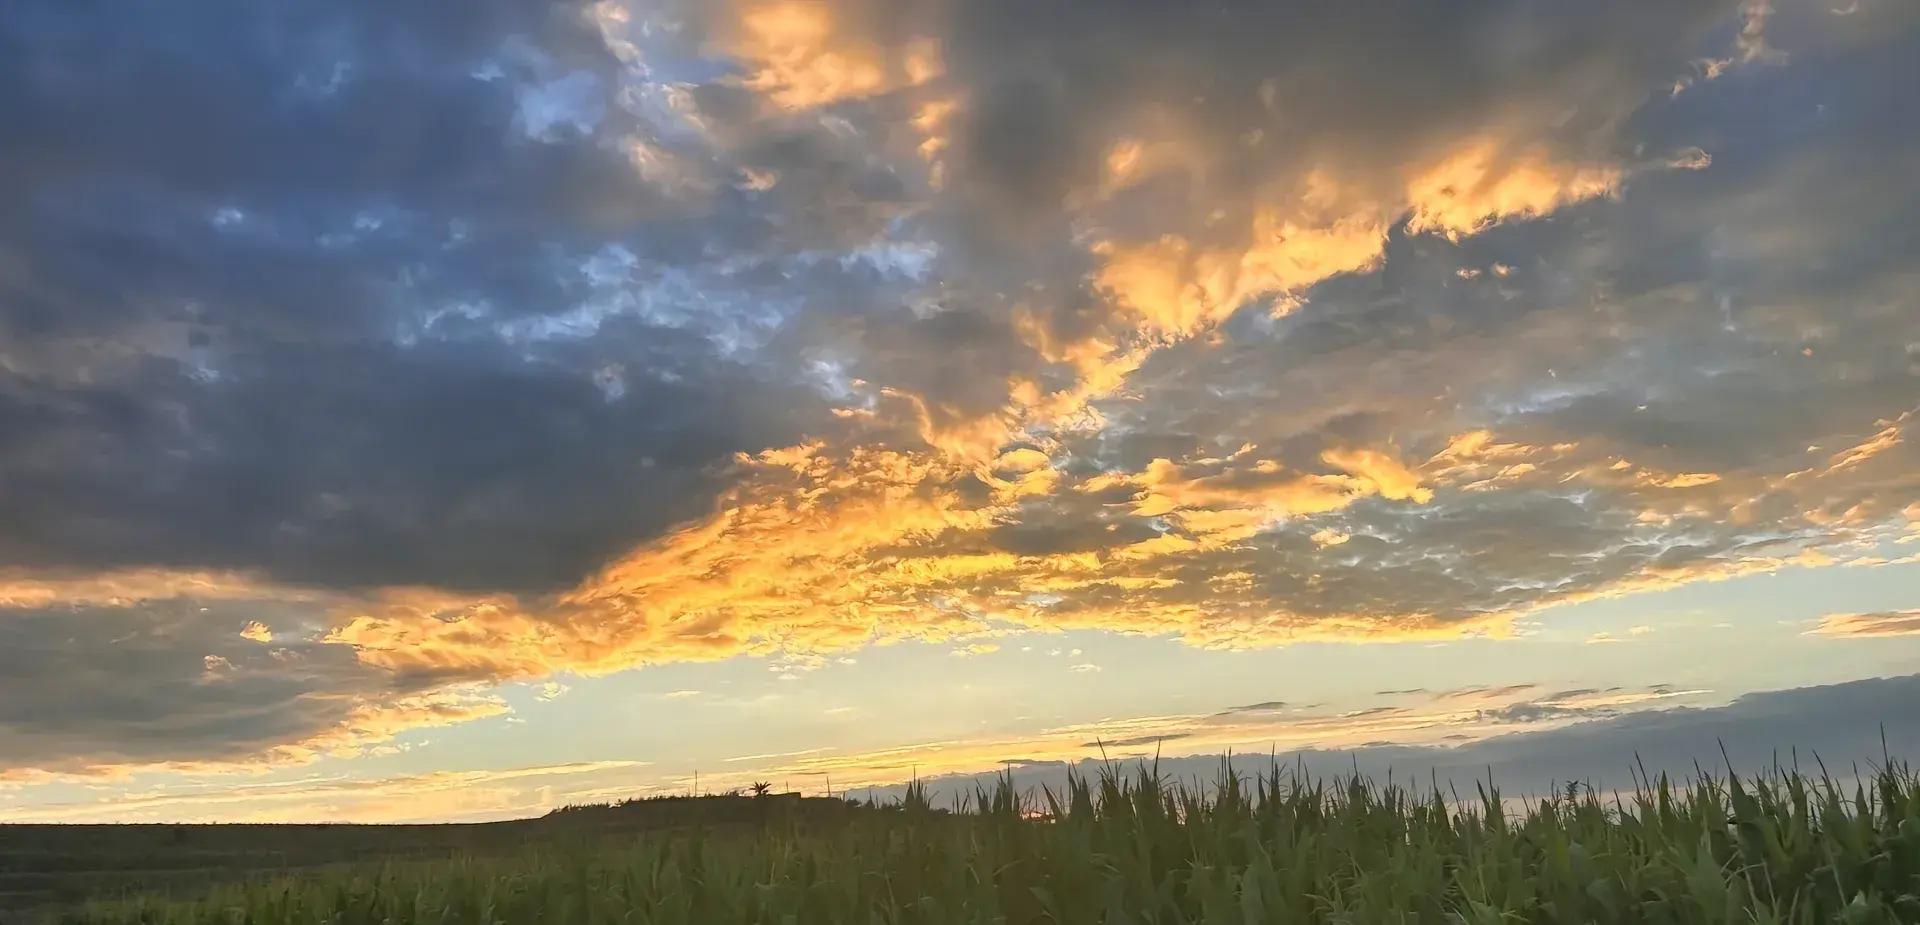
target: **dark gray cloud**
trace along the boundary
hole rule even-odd
[[[796,440],[815,408],[778,368],[751,368],[688,326],[607,305],[608,288],[654,286],[676,253],[649,245],[687,237],[684,212],[635,168],[621,144],[635,121],[615,103],[623,71],[578,3],[489,0],[479,3],[216,3],[187,11],[61,3],[13,4],[0,19],[0,250],[0,521],[0,564],[18,567],[171,567],[258,570],[280,580],[338,586],[424,584],[455,588],[551,588],[569,584],[636,540],[709,509],[731,454]]]
[[[6,769],[73,771],[169,762],[245,761],[341,728],[368,701],[408,693],[394,688],[384,673],[360,666],[349,649],[291,639],[263,642],[241,636],[248,622],[264,618],[286,629],[314,617],[298,605],[263,603],[207,607],[177,601],[136,608],[98,607],[0,611],[0,751]]]
[[[598,246],[592,237],[640,221],[653,194],[617,151],[572,128],[554,129],[528,117],[560,103],[612,125],[619,113],[606,107],[616,71],[574,3],[490,0],[472,5],[431,3],[398,10],[382,4],[218,3],[183,12],[38,2],[14,5],[0,21],[0,90],[12,115],[0,139],[7,213],[0,250],[11,269],[8,326],[16,336],[114,337],[117,326],[173,321],[235,334],[315,337],[390,332],[409,295],[426,302],[489,299],[503,310],[551,310],[555,297],[542,250]],[[408,274],[459,277],[437,292],[397,293]],[[456,235],[467,245],[441,253]],[[477,79],[491,65],[500,77]]]
[[[146,360],[137,373],[103,386],[57,386],[13,379],[0,394],[0,424],[10,436],[0,460],[10,490],[1,505],[0,549],[12,565],[258,569],[284,581],[341,587],[424,584],[461,589],[543,589],[569,585],[596,564],[676,521],[708,512],[728,455],[798,435],[783,414],[803,405],[772,406],[768,388],[751,372],[702,355],[705,348],[676,331],[643,329],[607,334],[587,348],[540,356],[489,343],[274,345],[230,358],[211,380],[174,361]],[[591,372],[610,368],[621,394],[612,398]]]
[[[217,2],[182,11],[34,1],[10,6],[5,22],[6,84],[11,106],[5,139],[12,193],[38,190],[52,198],[70,196],[72,181],[112,179],[183,197],[247,196],[280,203],[399,198],[463,210],[486,188],[499,198],[556,190],[555,183],[617,179],[609,170],[585,178],[523,169],[539,167],[540,148],[528,146],[517,163],[501,132],[527,116],[516,108],[516,95],[567,79],[603,85],[615,77],[615,66],[577,4],[563,0],[482,0],[476,3],[428,2],[397,8],[379,3]],[[525,209],[531,219],[558,209],[526,209],[539,199],[491,198],[479,202]],[[584,156],[591,151],[561,147],[545,156]],[[502,72],[497,80],[477,80],[490,63]],[[578,109],[605,108],[583,92]]]
[[[1508,107],[1582,105],[1584,109],[1543,135],[1572,149],[1608,143],[1605,121],[1644,98],[1649,86],[1724,23],[1735,4],[1713,0],[1667,4],[1541,7],[1507,0],[1485,0],[1442,7],[1414,2],[1366,10],[1299,3],[1231,2],[1199,10],[1157,2],[1103,3],[1074,0],[1038,4],[1009,2],[955,3],[943,10],[946,58],[956,78],[984,97],[961,132],[968,172],[997,195],[1030,208],[1057,207],[1074,187],[1093,184],[1109,143],[1135,130],[1141,115],[1160,112],[1174,119],[1218,164],[1213,182],[1250,188],[1279,177],[1290,180],[1330,147],[1361,160],[1348,166],[1388,171],[1457,143],[1463,126],[1490,127]],[[1255,128],[1270,134],[1250,145],[1245,134]],[[1289,132],[1288,125],[1314,125],[1312,134]],[[1153,234],[1169,230],[1160,215]]]

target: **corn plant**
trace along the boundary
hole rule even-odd
[[[1635,793],[1614,797],[1576,786],[1517,810],[1489,783],[1468,796],[1360,778],[1313,780],[1277,767],[1250,781],[1227,769],[1210,786],[1175,785],[1146,768],[1071,778],[1062,791],[1017,792],[1010,779],[976,791],[953,812],[935,809],[917,784],[898,805],[821,826],[773,821],[754,833],[646,835],[620,843],[539,850],[520,856],[406,864],[223,888],[199,897],[100,904],[72,914],[68,921],[91,923],[282,925],[602,925],[808,925],[1291,925],[1295,923],[1659,923],[1920,923],[1920,783],[1908,768],[1891,764],[1857,780],[1779,770],[1759,777],[1639,778]]]

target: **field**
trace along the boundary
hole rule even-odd
[[[789,797],[784,810],[753,809],[753,798],[714,825],[620,823],[616,810],[569,812],[507,827],[282,831],[288,858],[338,860],[339,847],[359,838],[385,859],[174,894],[66,909],[58,920],[93,923],[641,923],[641,925],[726,925],[726,923],[1920,923],[1920,779],[1898,766],[1855,781],[1782,772],[1757,779],[1646,780],[1635,794],[1601,796],[1575,788],[1550,800],[1515,802],[1487,789],[1464,795],[1362,780],[1305,782],[1282,770],[1249,781],[1229,778],[1204,788],[1163,783],[1147,772],[1074,782],[1065,793],[1017,794],[1009,785],[977,793],[958,812],[933,807],[914,789],[901,806],[812,810]],[[141,849],[182,867],[218,860],[151,841]],[[333,856],[311,847],[334,838]]]
[[[145,893],[197,897],[222,884],[242,883],[290,873],[311,880],[386,868],[418,868],[423,862],[517,857],[536,851],[588,851],[627,846],[643,835],[664,835],[691,830],[722,838],[758,832],[770,826],[817,825],[846,816],[854,809],[843,801],[780,795],[762,799],[725,796],[655,799],[555,813],[540,818],[496,823],[427,825],[0,825],[0,925],[22,920],[37,920],[90,899]]]

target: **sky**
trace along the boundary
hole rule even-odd
[[[1904,0],[1408,0],[1339,4],[1281,0],[235,0],[174,4],[9,0],[0,24],[0,821],[424,821],[524,817],[570,802],[769,783],[816,794],[1019,769],[1036,781],[1089,761],[1154,755],[1203,769],[1228,752],[1364,768],[1623,782],[1636,755],[1662,769],[1816,754],[1843,766],[1920,752],[1920,109],[1920,6]]]

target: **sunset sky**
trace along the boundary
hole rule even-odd
[[[1357,749],[1371,761],[1622,777],[1635,750],[1673,760],[1821,748],[1847,762],[1920,749],[1920,3],[1902,0],[209,0],[191,4],[13,0],[0,4],[0,821],[484,819],[533,814],[566,802],[769,781],[809,793],[1108,757]]]

